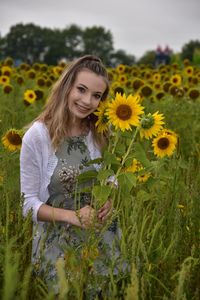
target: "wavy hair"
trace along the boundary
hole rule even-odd
[[[85,55],[68,65],[56,83],[54,84],[49,96],[46,104],[42,113],[38,116],[36,120],[43,122],[48,128],[53,147],[56,149],[60,144],[64,138],[64,137],[68,135],[68,129],[66,125],[69,121],[70,113],[68,109],[68,97],[75,81],[78,73],[83,69],[87,69],[102,77],[105,81],[106,85],[106,89],[101,98],[101,101],[103,101],[107,98],[109,91],[109,81],[107,71],[100,58],[92,55]],[[87,126],[91,129],[94,140],[101,150],[106,143],[106,135],[97,133],[95,126],[96,120],[97,122],[97,118],[93,113],[86,118]]]

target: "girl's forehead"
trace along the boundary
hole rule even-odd
[[[80,84],[84,85],[88,88],[91,88],[95,90],[99,90],[100,92],[104,92],[106,88],[107,85],[106,84],[104,77],[93,72],[85,69],[85,70],[80,71],[77,75],[75,79],[75,84]]]

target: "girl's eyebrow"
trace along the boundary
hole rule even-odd
[[[77,84],[85,88],[86,89],[88,89],[88,87],[81,83]],[[100,91],[99,91],[94,92],[101,95],[104,94]]]

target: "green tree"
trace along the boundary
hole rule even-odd
[[[113,51],[110,56],[110,65],[111,67],[115,67],[120,64],[129,65],[129,66],[135,64],[135,57],[132,55],[127,54],[124,50],[120,49],[116,51]]]
[[[154,65],[155,61],[155,51],[153,50],[148,50],[150,51],[146,51],[144,55],[138,60],[138,64],[140,65],[141,64],[150,65]]]
[[[40,58],[41,53],[45,52],[46,45],[45,34],[46,29],[42,29],[42,28],[31,23],[24,25],[21,23],[11,27],[10,32],[3,38],[3,42],[1,45],[1,50],[4,56],[10,56],[16,59],[20,59],[24,61],[34,62],[35,61],[41,61],[41,56]]]
[[[48,30],[45,34],[44,39],[45,37],[46,45],[45,50],[43,53],[43,61],[48,64],[55,65],[57,64],[59,60],[60,60],[66,56],[66,52],[65,41],[63,37],[63,33],[62,30],[56,29],[52,30],[48,29]]]
[[[198,40],[194,40],[196,41],[191,41],[189,42],[184,45],[183,44],[181,55],[182,60],[187,59],[189,59],[192,63],[193,61],[193,57],[196,49],[200,49],[200,41]]]
[[[65,58],[70,61],[82,55],[84,49],[83,34],[83,30],[78,26],[74,24],[72,24],[64,29],[62,32],[62,37],[64,41],[65,47]]]
[[[89,28],[89,27],[84,30],[83,35],[83,41],[84,45],[83,50],[83,54],[93,54],[98,56],[102,59],[105,64],[109,64],[110,56],[113,49],[113,38],[111,33],[108,29],[106,32],[105,28],[101,27],[94,26]]]

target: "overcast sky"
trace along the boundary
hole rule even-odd
[[[23,0],[0,0],[0,32],[2,37],[8,33],[11,26],[21,22],[25,24],[32,22],[43,27],[56,28],[62,29],[71,24],[76,24],[83,28],[95,26],[103,26],[106,30],[110,30],[113,36],[114,46],[115,50],[124,49],[128,54],[132,54],[139,58],[148,50],[153,50],[159,45],[164,48],[167,44],[174,52],[179,52],[184,44],[192,40],[200,40],[200,0],[123,0],[121,1],[115,0]]]

